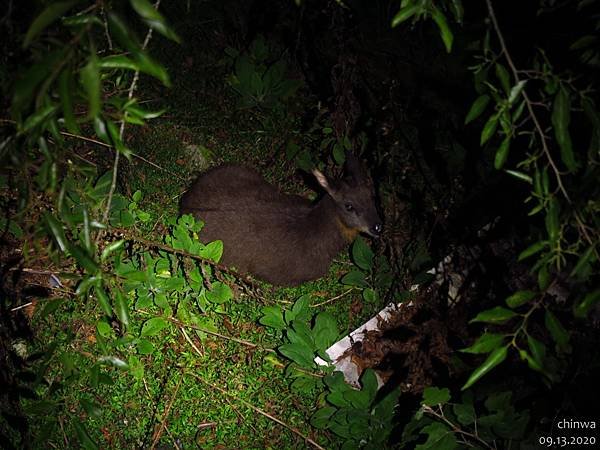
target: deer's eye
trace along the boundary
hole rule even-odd
[[[353,205],[350,203],[346,203],[345,205],[345,209],[349,212],[353,211],[354,209]]]

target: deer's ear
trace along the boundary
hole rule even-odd
[[[324,188],[327,193],[333,197],[335,197],[335,191],[330,184],[329,181],[325,175],[317,169],[313,169],[312,172],[319,184]]]
[[[367,181],[369,178],[364,166],[361,162],[351,151],[346,154],[346,161],[344,167],[344,180],[349,185],[354,187]]]

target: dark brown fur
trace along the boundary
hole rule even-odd
[[[319,171],[314,172],[318,180],[328,193],[315,203],[300,197],[280,193],[277,188],[269,184],[254,170],[234,165],[223,165],[208,171],[200,176],[183,196],[181,203],[181,214],[189,213],[206,222],[199,236],[204,243],[221,238],[224,244],[223,263],[234,267],[243,273],[251,273],[264,280],[277,285],[293,285],[323,276],[327,271],[332,260],[361,230],[375,236],[381,229],[380,221],[375,209],[372,183],[358,162],[353,158],[347,164],[347,176],[333,188]],[[346,209],[351,204],[355,217],[345,217],[350,214]]]

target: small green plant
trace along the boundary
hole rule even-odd
[[[328,429],[345,440],[342,449],[367,448],[381,448],[385,446],[393,427],[394,410],[397,404],[399,393],[397,388],[380,399],[377,399],[378,383],[375,373],[372,369],[368,369],[363,372],[360,380],[362,388],[358,390],[347,384],[341,372],[336,372],[323,378],[328,390],[326,397],[328,405],[316,411],[311,418],[311,424],[320,429]]]
[[[293,379],[291,388],[299,392],[306,392],[321,384],[321,378],[312,374],[317,368],[321,370],[328,370],[327,366],[319,366],[314,359],[318,356],[326,362],[331,361],[325,351],[339,338],[338,324],[334,317],[326,311],[314,314],[310,311],[310,297],[306,294],[297,300],[291,309],[284,309],[279,305],[263,307],[260,323],[275,330],[281,335],[283,343],[276,348],[282,355],[292,362],[287,369],[287,375]]]
[[[445,388],[429,387],[424,390],[421,405],[411,421],[405,427],[402,438],[403,444],[409,444],[415,441],[424,442],[414,447],[420,450],[437,449],[449,450],[468,447],[483,448],[504,448],[503,445],[513,440],[522,440],[529,420],[529,410],[516,411],[513,405],[512,393],[505,391],[493,393],[484,399],[475,399],[471,391],[462,394],[459,401],[451,402],[451,395],[449,390]]]
[[[240,107],[245,108],[257,107],[262,108],[272,108],[281,107],[284,101],[293,96],[301,85],[301,81],[286,78],[287,64],[283,58],[275,58],[270,55],[270,50],[263,37],[259,36],[252,43],[248,52],[241,53],[234,49],[228,48],[227,52],[228,56],[234,59],[233,72],[228,79],[229,84],[240,97]]]
[[[399,393],[397,388],[381,399],[376,399],[378,382],[373,369],[366,369],[361,378],[362,389],[358,390],[345,382],[342,372],[331,373],[333,366],[320,366],[314,361],[317,355],[327,362],[331,361],[325,351],[338,338],[337,323],[329,313],[325,312],[314,314],[310,311],[309,297],[306,295],[299,298],[290,309],[284,309],[279,306],[269,306],[261,308],[263,315],[260,320],[262,324],[277,331],[281,336],[284,343],[276,347],[280,354],[290,361],[286,369],[286,376],[293,380],[290,387],[297,392],[309,392],[315,390],[323,392],[327,405],[319,409],[311,418],[311,424],[320,429],[329,429],[344,440],[343,449],[358,448],[367,445],[378,449],[386,443],[392,430],[393,413]],[[316,373],[315,368],[327,375]]]
[[[346,161],[346,153],[352,151],[353,145],[349,136],[345,134],[339,138],[335,136],[331,121],[325,118],[320,114],[315,120],[311,128],[305,132],[303,138],[305,144],[301,146],[293,140],[288,141],[286,148],[286,158],[290,161],[294,160],[297,166],[301,169],[309,172],[313,167],[317,167],[319,161],[324,161],[331,159],[336,165],[340,166]],[[360,142],[361,152],[366,147],[367,139],[366,134],[362,133],[358,135],[357,141]]]

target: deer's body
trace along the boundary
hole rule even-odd
[[[221,263],[235,267],[239,272],[252,274],[275,285],[293,285],[323,276],[327,272],[332,260],[361,230],[348,224],[343,218],[338,203],[331,195],[325,195],[315,204],[301,197],[282,194],[276,188],[265,181],[257,172],[241,166],[225,165],[208,171],[200,176],[182,198],[181,212],[192,214],[206,223],[198,236],[204,242],[221,239],[225,245]],[[375,229],[380,229],[379,220],[373,205],[370,205],[376,219]],[[326,180],[317,178],[329,190]],[[372,194],[370,190],[368,198],[372,201]]]

